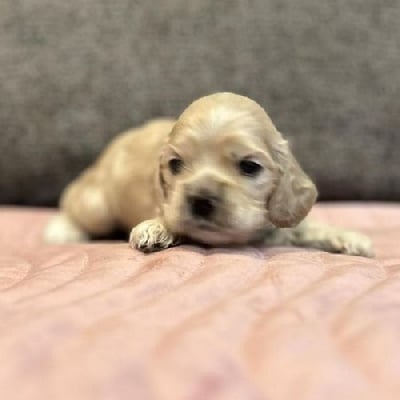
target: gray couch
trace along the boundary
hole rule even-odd
[[[140,1],[72,0],[66,2],[46,0],[2,0],[0,8],[0,150],[0,203],[54,205],[63,186],[89,164],[116,133],[156,116],[176,116],[192,99],[221,89],[251,96],[265,106],[280,130],[290,138],[295,152],[305,168],[316,179],[322,199],[400,199],[400,170],[398,161],[400,114],[400,2],[391,0],[290,1],[286,0],[191,0]]]

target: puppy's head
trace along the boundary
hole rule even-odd
[[[173,233],[188,236],[196,240],[209,244],[244,243],[255,238],[266,229],[273,227],[289,227],[297,225],[307,214],[315,201],[317,192],[314,185],[296,162],[285,141],[263,109],[255,102],[245,97],[229,93],[219,93],[201,98],[190,105],[182,114],[169,135],[167,143],[161,155],[159,175],[161,203],[161,211],[168,227]]]

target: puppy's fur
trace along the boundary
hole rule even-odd
[[[49,225],[45,235],[49,241],[85,240],[90,235],[106,235],[119,226],[131,231],[130,245],[146,252],[169,247],[187,238],[210,245],[230,245],[264,241],[268,245],[296,245],[356,255],[371,256],[372,252],[369,239],[358,233],[347,232],[303,220],[315,202],[317,195],[316,187],[298,164],[285,141],[262,107],[248,98],[230,93],[218,93],[196,100],[184,111],[177,121],[165,119],[155,120],[117,137],[95,163],[65,189],[61,202],[61,213]]]

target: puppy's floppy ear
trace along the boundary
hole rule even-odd
[[[281,139],[275,145],[273,149],[273,159],[277,162],[280,173],[280,178],[278,178],[277,185],[268,202],[269,219],[276,227],[291,227],[295,226],[302,221],[309,212],[316,200],[317,196],[317,191],[315,185],[302,169],[294,157],[289,148],[288,144],[285,140]]]
[[[163,149],[159,157],[158,161],[157,182],[156,186],[158,189],[158,193],[161,199],[165,200],[168,196],[168,185],[165,178],[164,164],[165,158],[165,149]]]

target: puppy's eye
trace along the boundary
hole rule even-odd
[[[168,166],[170,170],[173,175],[176,175],[181,172],[181,171],[183,167],[183,160],[182,160],[178,158],[172,158],[174,159],[170,159],[168,163]]]
[[[263,168],[259,163],[250,160],[244,159],[239,162],[238,166],[242,175],[253,177],[259,174]]]

